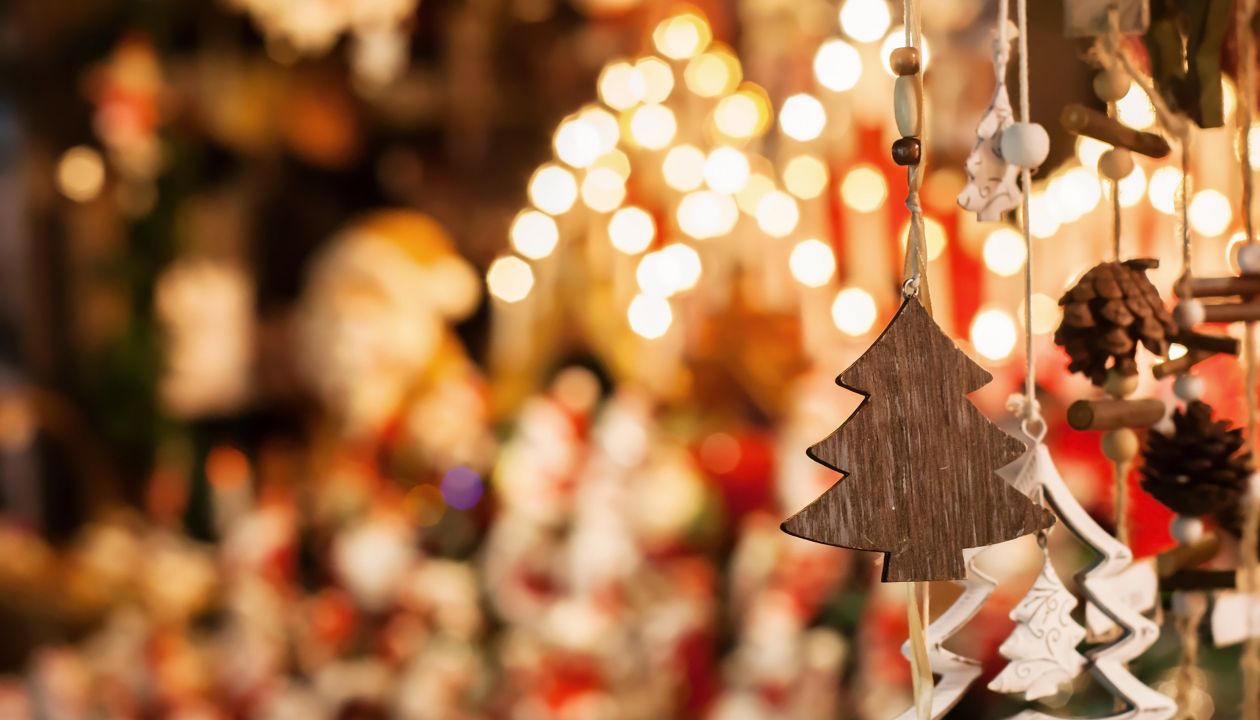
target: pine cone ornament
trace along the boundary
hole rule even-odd
[[[1138,342],[1152,352],[1162,356],[1167,352],[1168,339],[1177,329],[1158,292],[1146,276],[1145,271],[1159,266],[1155,259],[1134,259],[1122,262],[1105,262],[1089,270],[1074,287],[1064,294],[1059,303],[1063,308],[1063,317],[1053,339],[1067,351],[1071,359],[1069,370],[1084,373],[1096,386],[1103,386],[1110,368],[1128,377],[1138,373],[1135,358]]]
[[[1228,421],[1212,419],[1212,407],[1202,401],[1192,401],[1173,415],[1174,432],[1168,436],[1152,429],[1144,454],[1141,483],[1143,488],[1157,500],[1180,515],[1192,517],[1219,513],[1232,506],[1237,506],[1251,471],[1250,456],[1244,449],[1243,429],[1230,427]]]

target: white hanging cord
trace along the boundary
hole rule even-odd
[[[1026,379],[1025,384],[1026,408],[1023,422],[1025,432],[1036,437],[1039,442],[1045,431],[1036,398],[1036,361],[1034,349],[1032,321],[1033,269],[1033,249],[1030,214],[1030,197],[1032,190],[1031,169],[1024,166],[1021,170],[1022,194],[1022,230],[1026,252],[1024,271],[1024,314]],[[1029,76],[1027,10],[1027,0],[1017,0],[1017,11],[1019,54],[1019,88],[1020,120],[1025,123],[1031,123]],[[1007,20],[1006,1],[1000,0],[999,32],[1005,36]],[[1004,47],[1006,38],[1002,37]]]

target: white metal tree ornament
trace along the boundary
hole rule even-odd
[[[1167,720],[1175,716],[1178,709],[1174,700],[1145,685],[1129,671],[1127,664],[1149,649],[1159,637],[1158,626],[1114,595],[1106,580],[1119,574],[1132,564],[1132,550],[1106,532],[1075,499],[1061,477],[1045,445],[1037,442],[1015,467],[1019,478],[1012,483],[1019,487],[1031,482],[1041,489],[1047,502],[1065,526],[1084,543],[1101,554],[1098,561],[1077,576],[1084,596],[1123,630],[1117,642],[1090,649],[1086,654],[1090,671],[1096,680],[1125,705],[1125,709],[1096,720]],[[1013,716],[1012,720],[1056,720],[1056,716],[1030,709]]]
[[[1050,561],[1043,534],[1039,539],[1043,554],[1042,570],[1031,589],[1009,615],[1018,624],[998,651],[1011,662],[988,684],[989,689],[1004,694],[1022,694],[1025,700],[1031,701],[1050,696],[1080,675],[1087,660],[1075,649],[1086,636],[1086,630],[1073,620],[1071,612],[1078,602],[1058,577]]]
[[[931,718],[940,718],[956,705],[983,671],[979,661],[955,653],[945,648],[944,644],[976,615],[997,586],[996,581],[979,570],[975,564],[975,558],[987,548],[974,548],[963,551],[967,573],[965,579],[954,583],[963,588],[962,595],[925,630],[928,657],[933,673],[940,676],[933,689],[931,707]],[[896,720],[917,720],[916,708],[912,707],[899,715]],[[911,651],[910,641],[902,644],[901,653],[909,660]]]

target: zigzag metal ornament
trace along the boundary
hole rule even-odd
[[[996,587],[996,581],[979,570],[975,565],[975,559],[985,548],[976,548],[964,551],[967,574],[964,579],[955,583],[964,589],[962,593],[952,605],[927,627],[926,634],[928,656],[933,673],[940,676],[932,694],[931,718],[940,718],[950,711],[960,700],[983,671],[980,661],[959,655],[945,648],[943,644],[975,617]],[[912,707],[898,716],[896,720],[916,720],[916,709]],[[908,641],[902,644],[901,653],[909,660],[911,649]]]
[[[1038,443],[1031,448],[1013,474],[1031,474],[1042,489],[1047,501],[1064,525],[1085,544],[1101,553],[1099,560],[1078,575],[1078,581],[1087,600],[1095,605],[1125,632],[1118,641],[1086,651],[1090,672],[1099,683],[1126,705],[1126,709],[1096,720],[1169,720],[1178,712],[1175,701],[1144,684],[1129,671],[1127,664],[1138,657],[1153,645],[1160,635],[1157,625],[1113,595],[1112,590],[1105,581],[1123,572],[1133,561],[1132,551],[1097,524],[1071,494],[1055,466],[1046,445]],[[1014,715],[1010,720],[1062,720],[1056,716],[1029,709]],[[1027,478],[1013,484],[1022,485]]]

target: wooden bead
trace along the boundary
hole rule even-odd
[[[1177,542],[1183,545],[1188,545],[1197,541],[1203,536],[1203,522],[1198,518],[1177,515],[1170,523],[1170,533]]]
[[[917,137],[920,133],[920,111],[922,99],[921,85],[914,76],[900,76],[895,79],[894,90],[894,110],[897,127],[902,137]]]
[[[1188,331],[1206,321],[1206,311],[1203,303],[1195,299],[1187,299],[1180,302],[1174,309],[1172,315],[1180,329]]]
[[[1131,85],[1130,79],[1123,69],[1117,67],[1097,73],[1093,80],[1093,89],[1097,97],[1104,102],[1114,102],[1119,100],[1127,94]]]
[[[1137,390],[1139,379],[1136,375],[1127,375],[1119,372],[1113,369],[1108,371],[1103,387],[1104,392],[1113,397],[1120,398],[1130,395]]]
[[[1009,163],[1024,168],[1035,169],[1043,163],[1048,155],[1050,145],[1048,133],[1040,124],[1023,122],[1013,124],[1002,131],[1000,145],[1003,158]]]
[[[1202,379],[1194,375],[1187,374],[1183,374],[1178,376],[1174,382],[1173,389],[1175,396],[1185,402],[1190,402],[1198,399],[1202,396],[1204,389],[1204,384]]]
[[[1240,271],[1243,275],[1260,275],[1260,244],[1245,243],[1240,245],[1237,251],[1236,258]]]
[[[1133,172],[1134,164],[1131,152],[1122,148],[1114,148],[1103,153],[1099,160],[1098,166],[1100,174],[1109,179],[1118,181],[1127,177]]]
[[[903,166],[917,165],[921,159],[921,144],[919,139],[915,137],[904,137],[894,142],[891,153],[893,161],[897,164]]]
[[[1135,432],[1128,428],[1119,428],[1108,432],[1103,435],[1101,446],[1104,456],[1115,462],[1124,462],[1132,459],[1137,453],[1139,449],[1139,441]]]
[[[920,70],[920,59],[918,49],[910,47],[900,47],[893,50],[890,55],[890,65],[894,73],[898,76],[907,76],[917,74]]]

